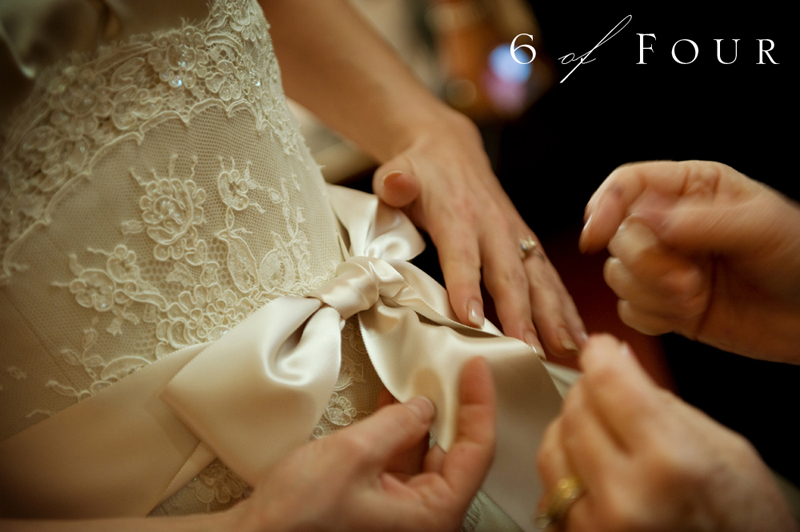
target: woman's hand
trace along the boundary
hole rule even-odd
[[[386,203],[404,208],[418,226],[427,231],[436,245],[453,309],[462,323],[479,325],[484,317],[480,286],[481,277],[494,299],[503,331],[541,351],[540,339],[550,351],[561,356],[576,352],[585,340],[585,330],[571,299],[553,267],[540,248],[521,261],[519,240],[536,237],[524,223],[492,172],[476,127],[464,116],[448,108],[420,82],[346,0],[260,0],[268,21],[287,94],[308,108],[332,128],[347,136],[382,164],[375,175],[374,190]]]
[[[626,345],[609,336],[591,337],[580,358],[584,374],[569,392],[561,415],[548,428],[538,455],[538,463],[544,485],[551,490],[561,478],[578,477],[586,490],[567,511],[564,529],[571,532],[676,531],[797,531],[797,526],[769,472],[749,442],[655,385],[637,363]]]
[[[424,398],[415,398],[408,402],[384,407],[368,418],[331,436],[303,446],[282,460],[255,490],[250,498],[228,512],[235,531],[268,531],[321,530],[328,531],[376,530],[409,531],[456,531],[469,504],[485,478],[493,457],[495,437],[495,400],[491,374],[485,359],[478,358],[468,361],[461,373],[457,437],[446,455],[438,446],[429,450],[417,472],[395,470],[397,459],[426,439],[434,416],[433,406]]]
[[[720,163],[698,161],[642,163],[620,167],[612,173],[595,193],[586,208],[586,224],[581,237],[582,250],[595,251],[607,245],[612,256],[605,265],[605,279],[620,299],[618,307],[621,320],[647,335],[673,331],[717,347],[751,357],[800,363],[797,346],[800,342],[800,211],[797,206],[771,189]]]
[[[525,223],[493,174],[476,128],[461,115],[447,111],[441,123],[423,130],[406,149],[383,164],[375,173],[373,189],[387,204],[403,208],[416,225],[428,232],[437,249],[452,307],[462,323],[481,326],[484,316],[480,285],[482,279],[493,299],[504,334],[520,339],[539,351],[541,341],[550,352],[562,356],[575,354],[586,338],[585,329],[572,300],[533,232]],[[532,237],[537,243],[536,252],[521,256],[520,240]]]
[[[421,443],[427,443],[429,430],[435,415],[433,405],[425,398],[417,397],[404,404],[385,406],[373,415],[331,436],[302,446],[283,459],[254,490],[252,496],[226,512],[178,517],[48,521],[34,520],[0,520],[0,529],[17,532],[156,531],[220,531],[249,532],[342,531],[447,532],[458,530],[463,516],[482,483],[492,462],[495,442],[495,394],[489,365],[483,358],[473,358],[464,365],[460,378],[458,422],[456,437],[447,455],[437,446],[429,450],[420,463],[412,463]]]

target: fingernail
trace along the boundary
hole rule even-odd
[[[478,328],[482,328],[484,324],[484,315],[482,306],[479,302],[475,300],[469,301],[467,306],[468,314],[468,320],[474,327]]]
[[[559,339],[563,348],[568,351],[572,354],[578,354],[579,350],[575,342],[571,336],[566,329],[559,329],[558,332]]]
[[[391,171],[382,177],[381,181],[384,187],[385,186],[386,186],[388,181],[391,180],[395,179],[401,175],[402,175],[402,171]]]
[[[632,350],[627,342],[622,342],[622,344],[620,348],[620,352],[625,356],[632,358],[635,358],[635,355],[634,355]]]
[[[588,247],[587,243],[588,235],[588,228],[592,220],[592,215],[589,215],[586,221],[579,237],[579,250],[584,253]]]
[[[429,421],[435,417],[435,407],[431,400],[424,396],[416,396],[405,403],[405,406],[411,410],[420,420],[425,422]]]
[[[590,224],[591,224],[593,215],[591,213],[586,220],[583,227],[582,232],[586,232],[586,231]]]
[[[529,346],[538,357],[544,360],[546,358],[543,350],[539,345],[538,339],[536,335],[532,332],[529,331],[523,334],[525,343]]]

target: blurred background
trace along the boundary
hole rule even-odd
[[[629,342],[655,380],[750,439],[770,466],[795,483],[800,483],[799,438],[792,429],[800,402],[800,367],[761,362],[725,354],[673,335],[650,339],[626,327],[616,317],[616,299],[602,280],[602,265],[607,255],[581,256],[577,249],[584,207],[592,192],[616,166],[631,161],[700,159],[721,161],[793,198],[800,198],[796,163],[798,106],[796,85],[788,77],[796,68],[798,42],[789,30],[790,4],[757,3],[744,10],[731,8],[729,3],[606,3],[530,2],[526,0],[352,0],[434,92],[477,122],[496,173],[528,224],[534,229],[573,296],[590,332],[609,331]],[[368,190],[375,162],[322,126],[303,109],[295,106],[309,145],[328,180]],[[588,52],[628,14],[633,18],[624,30],[593,52],[594,62],[580,66],[565,82],[559,83],[576,65],[559,65],[558,57]],[[510,60],[509,45],[518,33],[529,33],[537,52],[534,62],[522,66]],[[678,39],[691,39],[700,47],[698,59],[688,66],[676,63],[669,52]],[[758,39],[771,39],[776,43],[771,55],[779,64],[758,64]],[[434,250],[430,247],[416,263],[441,280]],[[647,65],[639,65],[639,33],[654,33],[653,52],[645,52]],[[727,66],[717,62],[715,39],[723,39],[723,60],[733,60],[733,39],[739,39],[737,61]],[[680,57],[689,57],[690,46],[684,42]]]

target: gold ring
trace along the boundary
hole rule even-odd
[[[562,524],[571,505],[581,496],[585,493],[585,489],[579,479],[573,475],[560,480],[556,485],[549,497],[546,509],[539,513],[536,518],[535,523],[538,528],[543,530],[552,525],[558,525]]]
[[[537,249],[538,245],[531,235],[526,237],[519,239],[520,257],[523,260],[532,254],[533,254],[545,261],[547,261],[543,253]]]

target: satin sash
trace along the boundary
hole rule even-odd
[[[259,483],[278,460],[307,440],[326,407],[338,375],[341,357],[340,332],[345,320],[357,313],[364,342],[376,372],[391,393],[401,401],[423,394],[435,403],[437,414],[432,433],[445,451],[454,439],[460,368],[468,358],[479,355],[488,358],[498,392],[498,440],[495,461],[482,489],[525,530],[534,530],[533,515],[542,490],[535,468],[535,453],[547,423],[558,414],[561,399],[543,364],[525,343],[504,336],[488,322],[481,330],[457,323],[443,287],[409,262],[425,245],[413,225],[401,212],[379,203],[375,196],[330,185],[329,200],[344,230],[346,260],[337,267],[335,278],[307,297],[281,297],[267,304],[215,342],[186,348],[137,372],[113,386],[0,443],[0,508],[5,516],[64,518],[144,515],[184,485],[216,456],[252,486]]]

